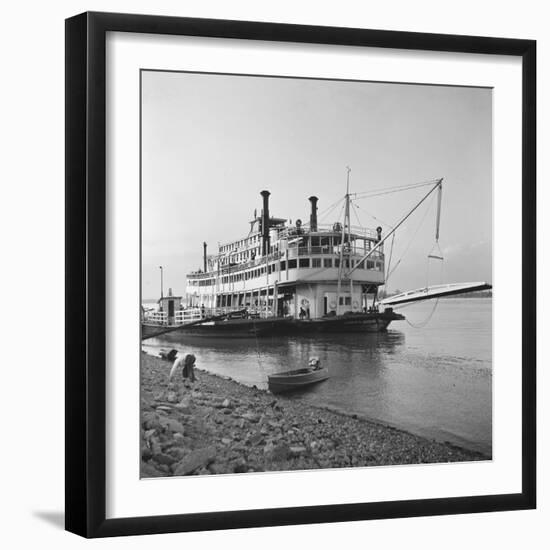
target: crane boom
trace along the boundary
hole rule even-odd
[[[441,189],[443,178],[440,178],[437,182],[411,210],[402,218],[392,230],[383,238],[368,252],[359,260],[358,260],[353,268],[348,272],[348,276],[362,265],[366,259],[372,255],[375,251],[379,249],[382,245],[413,213],[437,188]]]

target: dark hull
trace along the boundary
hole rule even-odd
[[[293,319],[285,318],[274,318],[272,319],[232,319],[212,321],[201,324],[197,324],[190,326],[183,325],[179,327],[142,324],[142,339],[157,336],[168,333],[182,334],[203,337],[225,337],[229,338],[238,337],[243,337],[268,336],[276,334],[286,334],[292,332],[292,327]]]
[[[224,337],[228,338],[243,337],[256,337],[278,335],[290,335],[294,336],[303,334],[328,333],[377,332],[385,331],[390,323],[395,320],[403,320],[405,316],[389,311],[381,313],[350,314],[311,320],[298,320],[290,318],[255,319],[234,319],[220,320],[189,326],[171,327],[142,324],[142,339],[160,335],[170,332],[197,337]]]
[[[318,332],[329,333],[375,332],[380,332],[385,331],[391,322],[397,320],[405,320],[404,316],[391,311],[380,313],[362,313],[328,317],[312,320],[295,320],[297,332],[302,333],[314,333]]]
[[[203,337],[245,337],[266,336],[289,333],[293,320],[285,318],[274,318],[272,319],[231,319],[216,321],[188,327],[182,327],[177,332],[182,334]]]
[[[141,338],[144,339],[149,338],[161,335],[174,329],[168,326],[157,325],[141,323]]]

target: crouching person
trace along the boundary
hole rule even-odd
[[[174,363],[172,367],[170,372],[169,381],[171,382],[173,378],[181,366],[182,372],[182,377],[184,381],[184,385],[188,386],[188,382],[194,383],[196,379],[194,369],[196,359],[193,354],[185,354],[187,355],[180,354]]]

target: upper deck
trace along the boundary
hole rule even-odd
[[[306,227],[281,227],[271,230],[272,236],[267,254],[262,254],[260,246],[261,234],[253,234],[244,239],[221,245],[219,254],[208,257],[208,270],[190,273],[187,277],[188,291],[192,292],[198,290],[222,292],[234,290],[236,284],[244,290],[250,290],[261,286],[302,280],[317,281],[334,281],[338,279],[341,260],[344,273],[355,266],[378,242],[378,232],[363,228],[351,227],[351,234],[342,235],[342,231],[335,225],[318,226],[316,231],[311,231]],[[354,273],[354,281],[382,284],[384,276],[384,259],[383,246],[371,254]]]

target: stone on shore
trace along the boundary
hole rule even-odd
[[[337,411],[314,406],[298,398],[274,397],[270,393],[238,384],[234,381],[199,371],[194,386],[189,388],[179,381],[166,385],[166,365],[159,359],[142,353],[141,375],[142,379],[141,412],[141,477],[225,474],[285,470],[368,466],[394,464],[408,464],[486,460],[490,457],[445,443],[436,442]]]
[[[174,475],[179,476],[188,475],[200,468],[208,466],[216,458],[216,449],[213,447],[209,447],[201,449],[192,452],[181,460],[181,461],[174,465]]]

